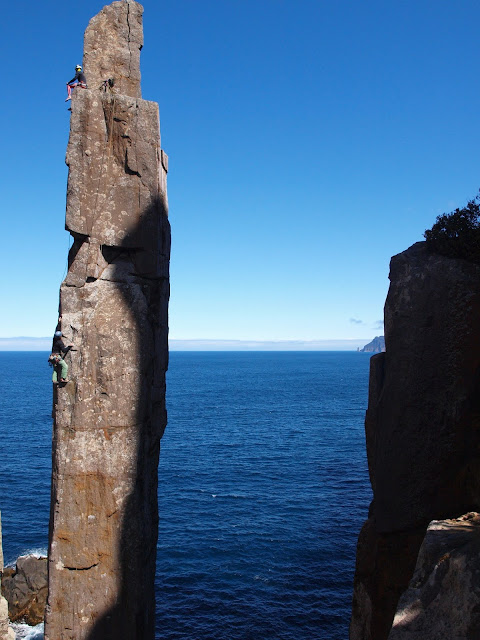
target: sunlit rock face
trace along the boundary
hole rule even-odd
[[[66,277],[60,289],[61,330],[74,347],[66,357],[69,367],[67,383],[54,388],[53,458],[49,558],[49,587],[45,631],[46,640],[108,639],[142,640],[154,637],[154,579],[158,525],[157,474],[160,440],[166,424],[165,377],[168,361],[167,332],[170,236],[167,214],[166,174],[169,160],[160,145],[158,104],[141,99],[139,57],[143,41],[141,4],[123,0],[107,6],[90,21],[84,37],[84,67],[89,89],[76,88],[73,93],[70,133],[66,159],[69,169],[67,196],[66,227],[73,237]],[[108,78],[116,79],[113,88],[102,84]]]
[[[15,640],[15,633],[9,626],[8,604],[6,599],[3,596],[0,588],[0,640]],[[0,578],[4,571],[3,545],[2,542],[1,515],[0,511]]]
[[[480,334],[477,321],[480,316],[480,266],[462,260],[452,259],[429,253],[424,243],[418,243],[392,259],[390,271],[391,282],[385,306],[385,332],[386,352],[371,358],[369,400],[365,423],[369,470],[374,496],[369,518],[359,537],[350,640],[385,640],[389,634],[399,597],[407,587],[414,570],[418,552],[430,520],[452,517],[480,508]]]
[[[105,79],[114,78],[119,93],[125,95],[141,99],[140,72],[140,52],[143,46],[143,28],[142,19],[143,9],[142,5],[131,0],[123,0],[107,5],[95,16],[91,19],[84,36],[84,56],[83,63],[88,85],[92,89],[98,89]]]
[[[457,519],[434,521],[429,525],[419,553],[414,573],[408,588],[400,600],[388,640],[436,640],[440,638],[454,638],[458,640],[470,640],[479,636],[480,620],[480,514],[471,512]]]

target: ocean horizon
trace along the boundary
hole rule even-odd
[[[368,338],[311,340],[248,340],[226,339],[169,339],[169,351],[176,351],[356,351],[371,341],[372,337]],[[48,351],[51,347],[52,337],[38,337],[18,336],[16,337],[0,337],[0,351]]]

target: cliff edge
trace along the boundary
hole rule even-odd
[[[109,5],[90,21],[84,36],[84,67],[89,89],[74,88],[66,162],[69,168],[67,194],[66,227],[74,239],[68,258],[68,272],[60,290],[61,332],[75,347],[67,354],[68,382],[54,386],[54,416],[52,466],[52,487],[48,567],[48,596],[45,625],[45,640],[104,640],[108,638],[142,640],[154,637],[155,610],[154,581],[158,527],[157,474],[160,440],[166,424],[165,377],[168,360],[168,319],[170,234],[166,188],[167,158],[160,145],[158,104],[141,99],[139,58],[142,45],[142,6],[133,0],[121,0]]]
[[[369,399],[365,425],[369,471],[374,497],[367,520],[359,535],[350,636],[350,640],[385,640],[389,634],[400,595],[406,590],[414,571],[419,549],[430,521],[457,517],[469,511],[478,511],[480,506],[480,333],[477,326],[480,315],[480,266],[464,260],[444,257],[429,252],[425,243],[418,243],[391,259],[390,286],[385,306],[385,334],[386,352],[371,357]]]

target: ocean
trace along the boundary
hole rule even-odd
[[[171,352],[167,384],[168,427],[162,440],[159,470],[159,531],[156,586],[157,640],[346,640],[348,636],[356,540],[371,498],[365,449],[363,420],[367,402],[369,355],[355,352]],[[0,495],[5,563],[13,563],[20,554],[47,552],[51,455],[51,372],[44,352],[0,352],[0,382],[2,462],[0,469]],[[41,630],[18,626],[17,637],[41,640]]]

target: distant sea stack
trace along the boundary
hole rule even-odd
[[[427,527],[432,520],[446,520],[447,524],[429,530],[429,546],[435,538],[440,541],[436,554],[427,554],[431,572],[437,576],[436,590],[441,576],[452,575],[453,547],[463,542],[451,538],[443,553],[437,553],[449,530],[461,528],[447,523],[467,512],[478,512],[480,508],[480,334],[478,326],[480,315],[480,266],[462,259],[453,259],[430,253],[424,243],[418,243],[391,259],[389,290],[385,306],[385,332],[386,352],[371,357],[369,396],[365,425],[369,471],[374,496],[368,519],[359,535],[350,640],[385,640],[389,635],[399,599],[411,580]],[[422,606],[413,607],[414,615],[399,615],[392,639],[469,638],[478,636],[478,619],[475,635],[458,635],[455,616],[459,609],[458,592],[445,580],[442,607],[435,609],[435,616],[442,616],[435,629],[443,628],[443,635],[427,635],[418,618],[428,607],[428,593],[435,598],[438,591],[427,590]],[[465,609],[480,611],[480,580],[474,576],[473,599]],[[473,524],[461,525],[469,540],[476,540],[479,519],[473,515]],[[418,561],[416,576],[425,576],[425,554]],[[471,586],[471,574],[463,576]],[[415,590],[421,583],[409,585]]]
[[[160,145],[158,104],[141,99],[139,57],[143,45],[142,6],[133,0],[121,0],[107,6],[89,22],[84,39],[84,68],[89,88],[74,88],[66,162],[69,167],[67,195],[66,227],[74,239],[68,258],[68,272],[60,290],[61,331],[74,347],[65,358],[69,366],[68,382],[54,387],[53,463],[49,547],[49,577],[45,640],[146,640],[154,638],[154,581],[158,527],[157,478],[160,439],[166,426],[165,377],[168,362],[167,327],[170,237],[167,209],[166,179],[168,160]]]
[[[361,349],[359,349],[359,352],[363,352],[375,354],[385,352],[385,340],[384,336],[376,336],[371,342],[366,345]]]

